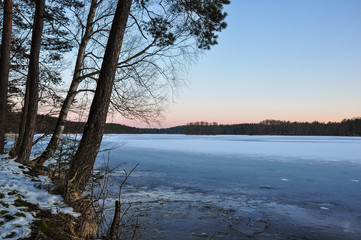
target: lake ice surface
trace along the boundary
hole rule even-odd
[[[123,178],[122,169],[129,171],[139,162],[139,165],[128,180],[122,192],[123,202],[131,204],[130,213],[139,216],[139,234],[146,239],[238,239],[361,239],[361,209],[361,137],[267,136],[196,136],[174,135],[104,135],[102,148],[119,147],[110,152],[110,166],[114,167],[120,164],[120,169],[112,174],[111,180],[114,185],[111,190],[115,195]],[[95,167],[100,168],[106,158],[108,153],[100,153]],[[108,204],[112,207],[113,201],[109,199]],[[109,219],[113,215],[109,211]]]

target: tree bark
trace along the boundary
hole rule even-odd
[[[4,153],[5,137],[5,128],[7,112],[7,102],[8,84],[10,61],[11,38],[12,28],[12,0],[4,0],[4,6],[3,25],[2,40],[0,60],[0,154]]]
[[[13,158],[17,156],[18,156],[23,139],[26,126],[26,121],[28,112],[29,94],[29,83],[27,80],[25,94],[24,105],[22,109],[20,122],[19,125],[19,130],[18,137],[14,145],[10,151],[9,154],[10,157]]]
[[[120,203],[117,199],[115,202],[115,208],[114,215],[110,230],[109,235],[109,239],[112,240],[116,240],[117,236],[118,225],[120,220]]]
[[[41,44],[43,26],[44,20],[44,16],[45,0],[36,0],[36,6],[33,27],[32,40],[31,45],[29,66],[27,82],[28,82],[27,87],[29,87],[28,94],[28,105],[24,134],[21,145],[17,161],[21,163],[25,163],[29,161],[35,129],[38,106],[38,99],[39,77],[39,59]]]
[[[92,103],[88,119],[77,151],[74,157],[71,159],[69,172],[67,178],[66,198],[76,198],[78,194],[82,194],[85,189],[92,172],[94,163],[102,140],[104,127],[106,120],[115,75],[119,56],[127,21],[130,11],[132,0],[118,0],[117,8],[114,17],[104,56],[102,66],[100,72],[96,90]]]
[[[84,35],[79,46],[72,82],[62,106],[57,122],[56,127],[54,131],[51,139],[47,147],[41,155],[34,161],[38,164],[42,165],[50,158],[54,155],[56,151],[64,131],[66,119],[72,103],[77,93],[78,87],[81,81],[81,71],[83,64],[85,53],[86,48],[91,36],[93,32],[93,22],[96,10],[98,6],[97,0],[92,0],[87,19],[87,23]]]

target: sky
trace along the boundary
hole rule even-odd
[[[217,122],[222,124],[245,123],[255,123],[267,119],[298,121],[340,121],[346,118],[361,117],[361,0],[355,0],[238,0],[231,0],[231,4],[226,7],[228,27],[219,34],[218,45],[201,55],[196,64],[192,65],[184,77],[189,85],[178,90],[174,99],[168,106],[160,125],[149,125],[116,117],[111,121],[135,126],[150,127],[169,127],[197,121]]]

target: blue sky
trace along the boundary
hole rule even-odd
[[[175,100],[168,108],[162,126],[166,127],[183,124],[194,121],[215,121],[222,123],[258,122],[267,119],[274,119],[296,121],[340,121],[344,118],[357,117],[361,116],[361,0],[233,0],[226,10],[228,14],[227,20],[228,28],[219,34],[219,44],[201,56],[196,64],[191,67],[185,78],[189,81],[188,87],[180,90]]]

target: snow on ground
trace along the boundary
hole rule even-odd
[[[39,204],[40,209],[51,209],[52,213],[62,212],[71,214],[78,217],[81,214],[73,212],[72,208],[66,206],[63,201],[61,196],[49,194],[43,187],[52,183],[49,178],[43,176],[37,177],[30,176],[25,173],[29,170],[13,160],[4,159],[6,155],[0,155],[0,226],[0,239],[17,239],[28,236],[30,233],[30,224],[35,218],[34,213],[26,211],[26,207],[20,206],[19,201],[23,200],[35,204]]]

